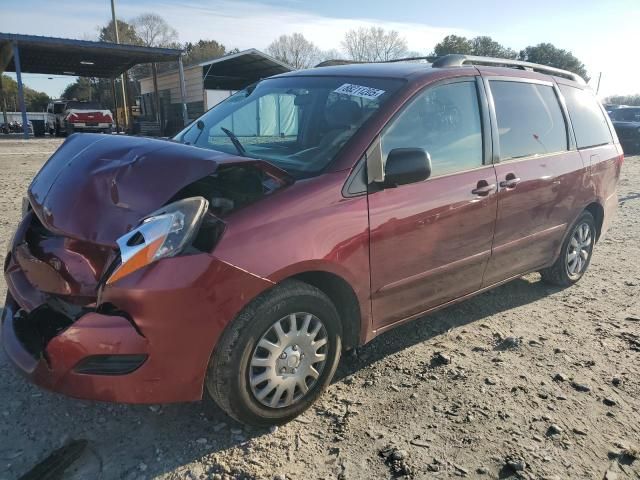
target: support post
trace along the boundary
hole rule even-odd
[[[3,117],[3,122],[8,125],[7,108],[6,98],[3,89],[2,76],[0,73],[0,98],[2,102],[2,104],[0,107],[2,109]]]
[[[122,91],[123,101],[122,99],[123,105],[123,120],[125,133],[127,132],[130,126],[129,103],[128,101],[129,97],[129,84],[127,72],[126,71],[122,73]]]
[[[21,72],[21,64],[20,59],[18,42],[13,42],[13,50],[15,70],[18,88],[18,96],[20,111],[21,109],[23,128],[23,135],[25,139],[29,137],[29,128],[26,110],[26,106],[24,100],[24,93]]]
[[[182,57],[181,55],[178,59],[180,88],[182,109],[183,125],[186,126],[189,122],[187,107],[186,102],[186,87]]]
[[[158,87],[157,74],[157,63],[154,62],[152,65],[152,77],[153,81],[154,95],[153,99],[154,101],[155,119],[159,124],[161,123],[160,112],[160,103]],[[161,130],[163,125],[160,125]]]
[[[125,80],[125,73],[121,74],[122,90],[122,96],[124,128],[126,129],[128,126],[128,121],[127,100]],[[115,5],[114,0],[111,0],[112,19],[115,37],[115,43],[119,45],[119,35],[118,30],[117,19],[115,11]]]
[[[111,77],[111,82],[112,94],[114,106],[114,118],[116,126],[116,133],[120,133],[120,128],[118,112],[117,110],[118,106],[116,90],[115,83],[115,79]]]

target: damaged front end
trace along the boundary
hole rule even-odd
[[[21,371],[42,386],[77,397],[126,402],[165,402],[195,400],[201,397],[202,381],[211,349],[227,322],[253,297],[273,284],[222,261],[212,254],[230,215],[293,182],[286,173],[268,163],[162,141],[119,136],[104,142],[104,135],[71,136],[39,172],[29,189],[29,209],[18,228],[5,263],[5,275],[9,291],[2,319],[4,349]]]

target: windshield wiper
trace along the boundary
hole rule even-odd
[[[239,155],[246,157],[247,156],[245,148],[243,146],[236,135],[231,131],[225,128],[226,127],[221,127],[221,129],[230,139],[237,151]]]

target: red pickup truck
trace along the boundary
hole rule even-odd
[[[47,110],[48,115],[47,126],[50,134],[61,135],[69,135],[73,133],[83,131],[111,133],[113,126],[113,116],[110,110],[102,108],[97,102],[59,100],[49,103]]]

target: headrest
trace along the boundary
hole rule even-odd
[[[362,114],[361,107],[355,101],[343,99],[340,99],[328,106],[325,112],[325,118],[330,129],[343,128],[348,128],[358,123]]]

